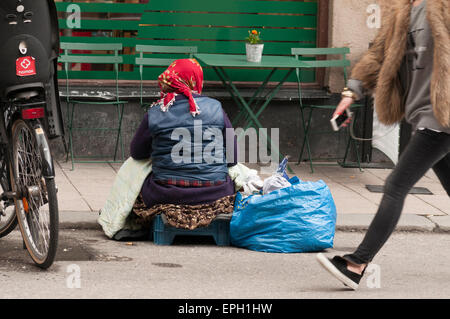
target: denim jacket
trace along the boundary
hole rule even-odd
[[[224,119],[221,102],[208,97],[200,96],[195,98],[201,113],[194,118],[190,113],[188,99],[176,99],[168,111],[164,112],[156,105],[151,108],[148,113],[149,128],[152,138],[152,150],[153,176],[155,180],[180,180],[225,181],[228,170],[225,156],[224,139],[222,132],[224,125]]]

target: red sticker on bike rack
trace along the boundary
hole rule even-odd
[[[35,58],[28,56],[26,57],[22,57],[17,59],[16,62],[16,75],[21,77],[28,76],[36,75],[36,69]]]

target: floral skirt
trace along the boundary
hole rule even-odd
[[[133,207],[133,211],[137,222],[144,225],[148,225],[155,216],[162,213],[166,216],[169,225],[178,228],[193,230],[199,227],[206,227],[220,214],[232,214],[234,209],[234,203],[236,195],[227,196],[219,199],[214,202],[205,204],[193,205],[161,204],[155,205],[149,208],[146,207],[140,194]]]

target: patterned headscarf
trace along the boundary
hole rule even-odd
[[[189,110],[193,117],[200,113],[199,108],[191,93],[201,94],[203,86],[203,71],[199,63],[194,59],[180,59],[174,61],[158,78],[159,85],[161,90],[160,94],[161,98],[156,102],[151,105],[151,107],[155,105],[160,105],[162,111],[166,112],[169,108],[174,103],[176,95],[181,94],[185,95],[189,100]]]

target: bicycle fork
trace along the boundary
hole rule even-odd
[[[40,122],[34,119],[30,124],[34,130],[38,147],[41,153],[43,177],[47,179],[53,179],[55,176],[54,166],[53,161],[48,143],[42,126]]]

